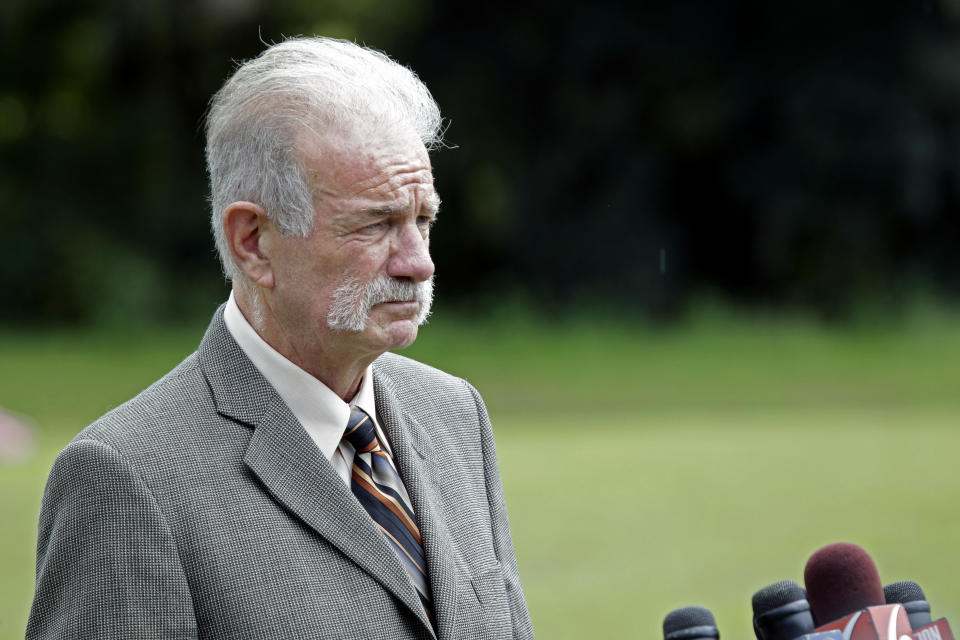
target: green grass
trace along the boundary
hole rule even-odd
[[[663,615],[680,606],[699,603],[714,610],[724,638],[752,638],[749,601],[754,590],[781,579],[802,580],[803,565],[811,552],[830,541],[851,540],[864,546],[876,559],[884,582],[914,578],[925,588],[937,616],[960,614],[960,560],[954,550],[960,535],[960,475],[955,470],[960,449],[960,324],[948,316],[856,331],[746,318],[716,318],[663,331],[626,324],[500,319],[482,324],[438,316],[407,354],[469,379],[482,391],[494,421],[515,542],[534,623],[540,638],[657,638]],[[38,431],[36,451],[26,461],[0,463],[0,640],[21,637],[32,593],[36,518],[46,473],[54,455],[77,430],[156,379],[195,347],[203,327],[116,335],[94,332],[0,333],[0,405],[30,417]]]
[[[654,412],[638,416],[600,414],[597,418],[499,419],[499,446],[515,540],[530,606],[538,633],[544,638],[622,637],[657,638],[663,615],[675,608],[698,603],[713,610],[725,638],[751,638],[750,597],[755,590],[780,579],[802,580],[803,565],[812,551],[827,543],[848,539],[862,545],[875,557],[884,580],[915,579],[923,585],[938,615],[960,612],[956,542],[960,537],[960,486],[955,469],[960,436],[956,428],[957,412],[902,410],[809,410]]]

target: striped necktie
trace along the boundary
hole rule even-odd
[[[379,528],[396,552],[417,591],[429,619],[433,622],[433,613],[420,532],[406,489],[388,453],[381,448],[372,419],[360,408],[351,406],[351,415],[343,437],[356,449],[352,470],[351,490]]]

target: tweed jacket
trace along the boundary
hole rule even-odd
[[[197,351],[151,387],[85,429],[57,457],[45,489],[39,524],[36,592],[26,634],[28,638],[115,639],[455,639],[532,638],[533,633],[518,574],[488,416],[478,393],[465,381],[398,355],[385,354],[373,363],[373,379],[379,420],[388,437],[420,523],[435,610],[435,625],[431,625],[396,554],[282,400],[235,343],[219,309]]]

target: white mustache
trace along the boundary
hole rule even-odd
[[[335,290],[327,319],[328,326],[334,330],[359,332],[365,329],[368,316],[373,306],[386,302],[415,301],[419,304],[418,324],[423,324],[429,316],[433,298],[433,278],[417,283],[390,277],[386,275],[381,275],[371,281],[364,284],[355,278],[348,279]]]

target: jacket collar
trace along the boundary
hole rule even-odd
[[[245,355],[225,327],[222,306],[216,313],[199,347],[198,357],[211,390],[218,413],[253,428],[244,459],[246,465],[259,479],[270,496],[334,546],[407,606],[433,634],[433,629],[426,617],[415,590],[395,553],[365,511],[277,393]],[[433,589],[437,591],[436,581],[448,573],[446,564],[441,563],[437,577],[433,575],[435,560],[437,539],[432,532],[429,489],[424,478],[417,477],[424,469],[412,461],[414,445],[429,453],[430,449],[425,433],[408,436],[406,423],[392,409],[379,411],[382,424],[392,442],[401,472],[421,523]],[[375,366],[374,382],[378,408],[396,399],[383,396]],[[452,600],[441,609],[452,622]]]

